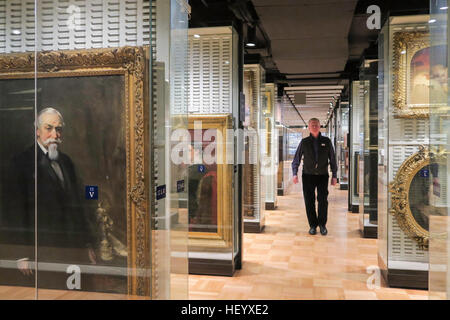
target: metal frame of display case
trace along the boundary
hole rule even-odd
[[[349,154],[349,181],[348,186],[349,193],[348,210],[354,213],[359,213],[359,173],[360,143],[359,139],[360,133],[360,127],[359,123],[360,119],[359,114],[361,112],[362,106],[359,95],[360,91],[360,81],[352,81],[350,87],[350,95],[349,116],[350,128],[349,143],[350,147]]]
[[[265,125],[266,131],[264,136],[261,136],[263,142],[262,146],[264,149],[262,153],[262,172],[265,177],[265,210],[275,210],[277,206],[277,183],[278,161],[278,137],[277,130],[275,126],[275,108],[276,88],[273,83],[267,83],[265,87],[265,96],[266,104],[263,110],[263,115],[265,119]]]
[[[377,238],[377,230],[378,172],[373,169],[378,167],[378,77],[378,62],[374,59],[365,59],[360,69],[360,80],[363,87],[363,107],[360,114],[360,129],[362,133],[360,143],[360,154],[364,156],[360,158],[360,190],[359,227],[364,238]]]

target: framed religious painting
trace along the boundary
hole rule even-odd
[[[34,53],[0,55],[0,120],[2,165],[0,169],[1,201],[1,259],[10,262],[10,267],[0,269],[0,281],[11,284],[34,284],[35,278],[25,268],[36,271],[39,288],[54,289],[79,289],[89,291],[149,296],[151,289],[151,236],[149,194],[151,186],[149,176],[148,111],[148,49],[141,47],[121,47],[123,48],[68,51],[50,51],[38,53],[36,60]],[[67,278],[76,273],[80,275],[78,281]],[[35,60],[38,74],[35,78]]]
[[[232,189],[233,159],[228,159],[232,147],[227,140],[227,129],[231,129],[231,117],[227,115],[189,115],[188,120],[188,128],[190,139],[190,163],[187,168],[188,174],[188,205],[189,239],[190,247],[230,248],[232,237]]]
[[[445,104],[439,103],[440,99],[436,97],[446,97],[442,100],[446,102],[447,92],[448,64],[446,59],[439,59],[439,56],[445,57],[446,49],[446,45],[443,41],[442,46],[437,43],[430,46],[429,31],[399,31],[394,33],[393,38],[393,96],[394,116],[397,118],[429,118],[430,107],[434,109],[445,108]]]

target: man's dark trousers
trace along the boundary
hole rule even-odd
[[[328,203],[327,199],[328,193],[328,185],[329,175],[311,175],[303,174],[302,176],[303,192],[306,210],[309,224],[312,229],[318,226],[325,226],[327,222],[327,213]],[[315,198],[315,191],[317,187],[318,213],[318,217],[316,213]]]

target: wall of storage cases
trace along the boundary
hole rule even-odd
[[[184,197],[171,180],[184,181],[184,173],[169,164],[170,134],[173,126],[187,127],[185,94],[173,84],[183,84],[186,57],[187,23],[189,7],[185,1],[111,1],[53,0],[43,1],[1,0],[0,5],[0,72],[0,125],[4,138],[0,143],[3,156],[0,167],[0,235],[0,285],[16,285],[20,291],[16,298],[30,299],[44,297],[55,297],[110,298],[128,298],[133,297],[158,299],[187,298],[187,239],[186,214],[179,208],[177,199]]]
[[[337,111],[337,128],[338,128],[336,144],[336,150],[338,169],[338,175],[340,190],[348,190],[349,158],[348,138],[349,128],[349,102],[341,102]]]
[[[449,15],[448,8],[448,0],[435,0],[430,2],[431,19],[436,19],[436,23],[430,26],[430,54],[431,76],[433,82],[430,86],[430,142],[429,149],[436,155],[430,158],[431,165],[436,167],[433,173],[430,187],[432,191],[429,195],[430,208],[429,213],[429,295],[430,299],[450,299],[450,274],[449,270],[450,264],[450,244],[448,235],[450,227],[449,218],[449,190],[448,186],[449,176],[448,150],[450,150],[449,141],[450,132],[449,113],[448,73],[449,57]]]
[[[349,156],[350,164],[349,187],[349,211],[355,213],[359,213],[360,198],[359,200],[360,184],[360,161],[361,130],[361,115],[363,108],[363,88],[358,80],[351,83],[350,117],[350,158]]]
[[[428,27],[429,16],[406,16],[402,17],[390,17],[381,31],[379,42],[379,88],[383,103],[379,103],[379,166],[378,223],[379,265],[389,286],[412,288],[428,288],[428,240],[421,231],[428,228],[428,219],[422,213],[427,211],[428,203],[430,168],[424,165],[429,154],[425,148],[429,142],[429,119],[427,115],[429,111],[429,34]],[[407,199],[406,207],[402,199]]]
[[[261,133],[265,131],[265,120],[263,117],[263,109],[265,109],[265,73],[263,68],[259,65],[255,64],[244,65],[244,84],[245,106],[245,115],[244,130],[248,133],[245,139],[245,161],[243,175],[244,192],[243,203],[244,225],[244,232],[258,233],[264,230],[265,222],[265,217],[264,213],[265,207],[265,189],[264,184],[265,176],[261,175],[261,161],[263,146],[261,143],[263,136]]]
[[[375,60],[364,60],[360,70],[360,85],[362,90],[362,109],[360,113],[360,159],[359,170],[360,192],[359,225],[363,236],[367,238],[377,238],[377,224],[378,180],[378,115],[378,62]]]
[[[262,132],[261,137],[261,148],[263,149],[261,163],[261,173],[264,177],[265,185],[264,198],[265,196],[265,210],[274,210],[277,206],[277,183],[278,161],[278,133],[275,124],[275,109],[276,89],[274,84],[269,83],[265,85],[265,107],[263,110],[263,119],[265,123],[265,132]]]
[[[233,27],[189,28],[188,87],[189,133],[190,133],[192,157],[191,165],[187,168],[189,177],[188,189],[189,235],[189,273],[233,276],[236,266],[236,261],[240,260],[240,223],[236,182],[238,178],[233,166],[237,164],[241,153],[240,137],[235,127],[239,120],[238,36]]]

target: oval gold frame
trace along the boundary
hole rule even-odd
[[[410,186],[414,177],[421,169],[430,164],[430,149],[421,146],[419,152],[413,154],[404,161],[400,167],[393,182],[390,183],[389,188],[392,204],[390,212],[396,219],[401,229],[410,237],[418,243],[419,247],[425,250],[428,250],[430,233],[417,223],[411,211],[409,204],[409,192]],[[440,161],[445,154],[444,150],[443,152],[433,153],[435,160]]]

